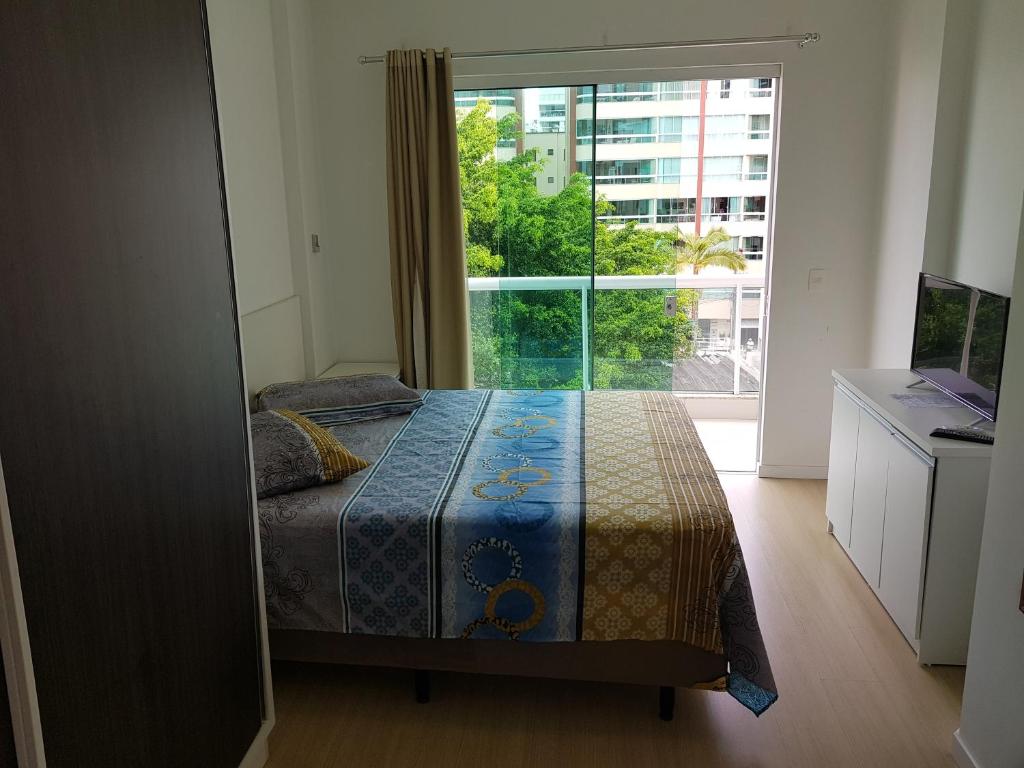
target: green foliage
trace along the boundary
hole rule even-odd
[[[535,178],[545,165],[532,149],[503,162],[495,159],[498,140],[516,138],[520,119],[514,113],[496,121],[483,98],[458,124],[459,159],[466,233],[468,274],[473,277],[569,276],[610,275],[670,274],[675,272],[677,231],[661,232],[640,228],[632,223],[616,230],[594,220],[591,186],[586,175],[574,173],[560,193],[544,196],[537,191]],[[471,322],[476,386],[496,388],[582,388],[584,381],[582,366],[582,291],[564,290],[483,292],[471,294]],[[691,353],[694,327],[683,311],[669,318],[663,312],[664,290],[588,290],[593,326],[593,384],[596,388],[671,389],[671,367],[667,365],[678,354]],[[676,291],[680,308],[694,304],[695,291]],[[598,215],[612,209],[607,200],[596,201]]]
[[[703,236],[692,233],[681,234],[679,239],[678,264],[692,266],[695,275],[707,266],[721,266],[731,269],[735,272],[747,270],[747,261],[741,253],[723,246],[732,239],[722,228],[712,228]]]

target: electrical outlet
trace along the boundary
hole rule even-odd
[[[665,295],[664,304],[664,313],[666,317],[674,317],[677,312],[677,296],[674,294]]]
[[[319,239],[319,235],[313,232],[311,239],[311,248],[313,253],[319,253],[321,249]]]

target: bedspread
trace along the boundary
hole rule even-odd
[[[423,406],[408,417],[390,420],[386,431],[365,423],[335,430],[350,449],[374,463],[334,489],[318,488],[259,502],[270,620],[276,626],[410,637],[491,638],[546,642],[584,640],[678,640],[727,657],[730,675],[708,685],[725,688],[758,715],[777,698],[732,517],[718,479],[681,400],[666,392],[623,392],[440,390],[426,393]],[[307,508],[304,549],[292,523]],[[332,550],[324,543],[326,526],[333,525]],[[331,577],[337,586],[311,595]]]

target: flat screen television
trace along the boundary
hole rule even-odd
[[[922,272],[919,282],[911,369],[920,377],[988,420],[995,421],[998,402],[1010,300],[1006,297]]]

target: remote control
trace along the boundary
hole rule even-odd
[[[990,445],[994,443],[994,434],[988,431],[976,428],[963,426],[944,426],[935,428],[931,431],[930,436],[981,443]]]

